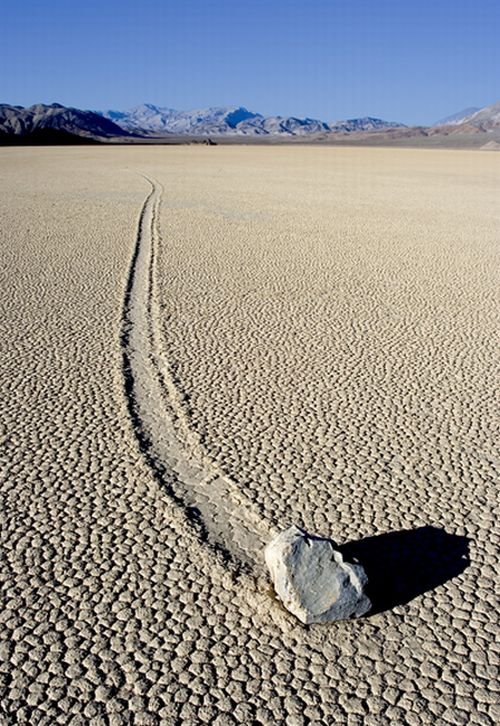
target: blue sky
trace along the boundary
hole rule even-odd
[[[2,68],[0,75],[0,101],[23,105],[54,101],[83,108],[125,109],[143,102],[181,109],[218,105],[242,105],[265,114],[309,116],[326,120],[371,115],[407,123],[426,123],[471,105],[484,106],[500,99],[500,0],[193,0],[109,0],[78,2],[71,0],[18,0],[4,5],[0,25]]]

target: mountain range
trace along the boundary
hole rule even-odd
[[[328,123],[319,119],[276,116],[266,117],[259,113],[250,111],[244,107],[212,107],[187,111],[180,111],[148,104],[144,104],[127,111],[110,110],[97,112],[130,133],[192,135],[224,135],[265,136],[270,135],[303,136],[333,131],[355,131],[404,127],[401,123],[372,118],[353,119]]]
[[[488,134],[487,143],[500,143],[500,102],[481,109],[470,107],[445,118],[428,127],[408,127],[401,123],[369,117],[327,122],[311,118],[268,116],[253,112],[241,106],[217,107],[184,111],[144,104],[127,111],[110,110],[102,111],[81,110],[54,103],[50,105],[38,104],[27,108],[0,103],[0,143],[60,143],[104,141],[126,142],[170,140],[181,141],[202,138],[215,137],[219,140],[228,139],[297,140],[337,142],[354,141],[365,143],[403,142],[430,137],[434,143],[445,137],[464,138],[477,137],[472,145],[481,145],[482,137]]]

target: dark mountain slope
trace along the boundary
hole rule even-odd
[[[3,136],[26,137],[35,134],[35,138],[49,138],[50,134],[39,134],[43,130],[59,131],[81,137],[92,138],[107,138],[129,136],[127,132],[110,120],[90,111],[86,111],[73,108],[67,108],[59,104],[37,104],[27,108],[2,104],[0,108],[0,132]],[[64,136],[52,137],[62,140]]]

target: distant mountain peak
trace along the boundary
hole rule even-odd
[[[490,132],[497,131],[500,127],[500,101],[480,109],[473,107],[464,110],[446,118],[435,124],[431,128],[448,127],[447,133],[450,133],[450,126],[452,129],[451,133],[477,133],[483,131]]]
[[[481,109],[478,107],[469,107],[441,119],[433,124],[432,125],[433,127],[445,125],[454,125],[463,123],[469,120],[474,114]]]
[[[235,128],[238,124],[251,118],[260,117],[260,114],[256,114],[241,106],[242,107],[237,107],[227,113],[225,118],[230,128]]]

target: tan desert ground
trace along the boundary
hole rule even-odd
[[[195,147],[4,148],[0,151],[1,305],[1,675],[0,725],[254,724],[379,726],[383,724],[498,724],[498,602],[496,592],[499,517],[494,464],[498,247],[500,236],[500,156],[494,152],[331,147]],[[373,611],[359,619],[305,627],[278,603],[265,570],[262,549],[274,534],[292,524],[333,540],[365,565]]]

